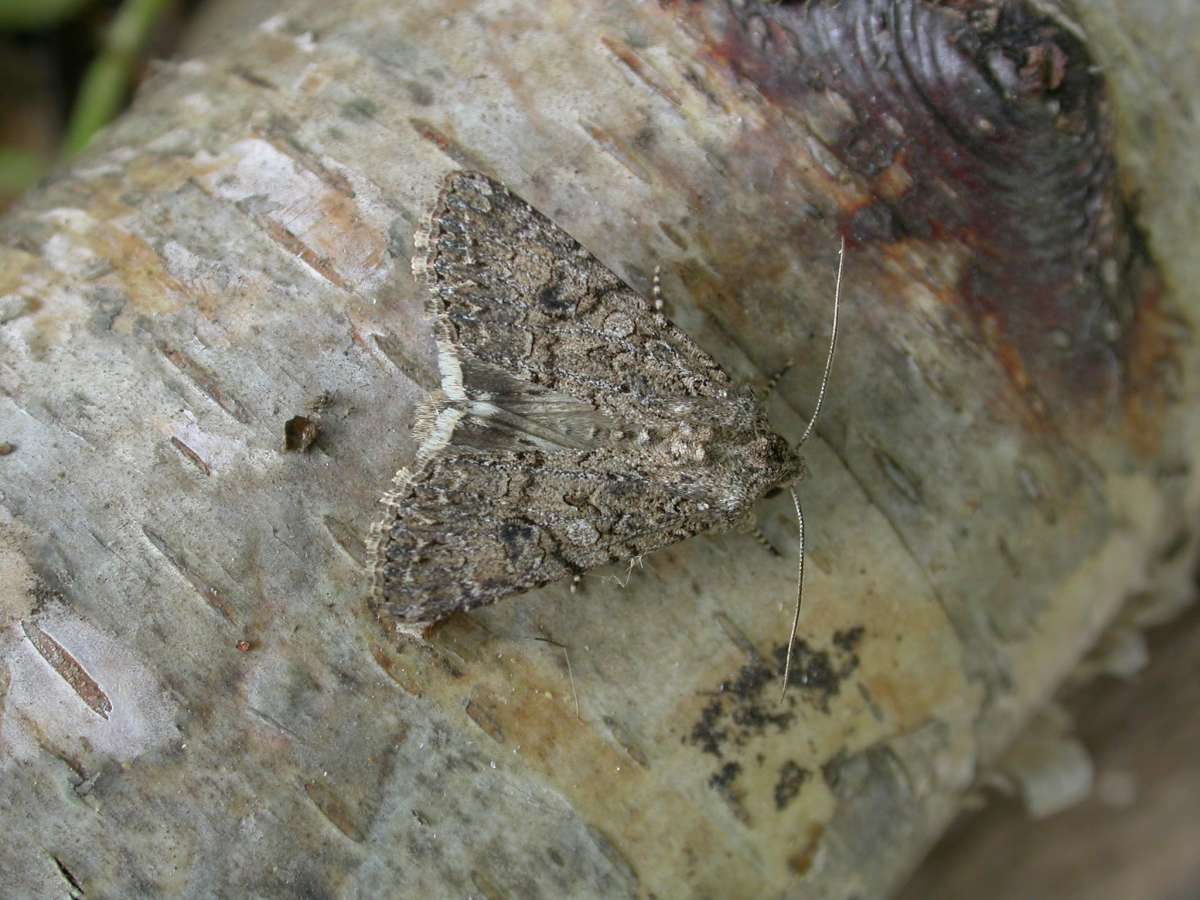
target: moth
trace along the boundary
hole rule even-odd
[[[805,470],[800,456],[767,422],[759,399],[732,379],[665,316],[559,227],[490,177],[460,170],[449,175],[415,238],[414,275],[428,287],[442,385],[417,411],[415,431],[419,446],[411,466],[400,470],[382,501],[386,512],[372,531],[372,604],[376,611],[415,628],[608,563],[626,561],[702,532],[746,526],[759,497],[799,480]],[[796,620],[803,575],[803,517],[797,500],[801,544]],[[816,409],[823,399],[833,352],[833,340]]]

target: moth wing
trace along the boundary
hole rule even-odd
[[[730,379],[715,361],[563,230],[501,185],[481,173],[451,172],[415,240],[414,272],[427,283],[435,316],[444,391],[453,397],[463,390],[462,358],[472,358],[528,382],[569,395],[606,410],[644,409],[683,398],[729,403],[748,412],[755,405],[747,393],[731,389]]]
[[[427,282],[438,343],[442,390],[418,415],[420,446],[413,467],[398,474],[373,538],[373,598],[377,611],[409,623],[431,622],[611,561],[628,559],[728,522],[751,501],[736,479],[710,479],[688,467],[652,463],[654,446],[690,415],[727,429],[726,441],[742,432],[748,442],[766,427],[749,392],[734,389],[719,366],[565,232],[499,184],[480,174],[457,172],[448,176],[436,203],[417,237],[413,270]]]
[[[466,611],[603,564],[630,559],[712,527],[709,502],[683,484],[630,471],[598,470],[589,451],[561,451],[550,456],[539,450],[479,450],[449,446],[397,474],[395,489],[383,499],[389,511],[375,533],[373,601],[379,614],[408,623],[431,623],[458,611]]]

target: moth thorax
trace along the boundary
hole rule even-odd
[[[675,461],[682,464],[699,464],[705,462],[707,455],[706,445],[712,440],[712,430],[707,427],[695,427],[686,423],[681,423],[673,429],[668,442],[669,452]]]
[[[718,497],[718,506],[726,515],[735,517],[735,527],[744,530],[748,527],[753,526],[754,520],[753,505],[755,498],[742,482],[731,480],[724,485],[724,489]]]

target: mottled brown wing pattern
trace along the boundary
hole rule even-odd
[[[739,522],[766,489],[795,477],[798,463],[782,439],[771,432],[750,392],[735,388],[716,363],[557,226],[498,184],[478,173],[451,173],[417,241],[414,270],[429,286],[443,386],[418,413],[419,450],[412,466],[398,473],[373,536],[373,603],[380,612],[409,623],[427,623],[603,564],[634,557],[701,532]]]
[[[387,615],[409,622],[429,622],[611,562],[628,560],[720,524],[717,506],[686,484],[654,481],[638,473],[596,469],[585,452],[497,451],[482,453],[467,451],[439,455],[398,476],[396,489],[387,496],[390,522],[378,552],[378,603]]]
[[[604,409],[636,403],[650,405],[680,398],[713,399],[752,415],[757,407],[748,391],[734,389],[724,371],[686,336],[563,230],[498,183],[478,173],[456,172],[446,178],[441,194],[417,236],[415,270],[428,284],[441,348],[488,363],[530,383],[564,393]]]

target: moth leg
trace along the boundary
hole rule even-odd
[[[768,378],[762,397],[762,402],[765,403],[771,396],[781,380],[793,367],[795,363],[794,359],[788,359],[784,366],[778,370]]]
[[[782,553],[770,541],[762,531],[756,524],[751,533],[755,540],[769,552],[773,556],[778,558],[782,557]]]
[[[652,285],[652,296],[653,306],[656,311],[661,311],[664,306],[662,298],[661,279],[661,266],[656,264],[653,276]]]
[[[617,577],[616,581],[623,589],[627,587],[632,580],[634,568],[643,568],[643,555],[639,554],[629,559],[626,571],[624,577]]]

